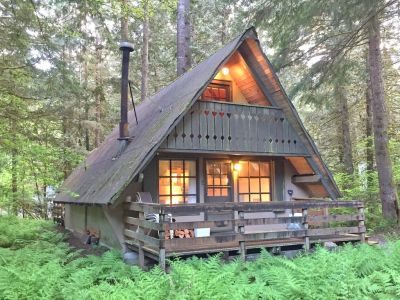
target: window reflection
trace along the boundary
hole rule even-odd
[[[196,196],[197,192],[196,167],[196,162],[191,160],[159,160],[159,202],[162,204],[170,204],[195,203],[197,198]]]
[[[271,201],[271,189],[270,185],[271,181],[270,162],[254,161],[239,161],[240,166],[238,174],[238,179],[239,201],[242,202],[264,202]]]
[[[228,197],[230,192],[230,185],[229,181],[230,175],[230,171],[231,167],[230,162],[218,161],[208,161],[206,165],[207,177],[207,196],[214,197]]]

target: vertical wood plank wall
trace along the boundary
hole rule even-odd
[[[260,153],[289,155],[287,154],[304,155],[308,155],[298,136],[286,119],[281,109],[277,108],[232,104],[213,101],[197,101],[180,123],[174,128],[160,147],[162,149],[195,150]]]

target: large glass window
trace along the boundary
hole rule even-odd
[[[238,180],[239,202],[264,202],[271,201],[271,171],[269,162],[255,161],[239,161],[240,166],[238,174]]]
[[[196,161],[192,160],[159,160],[159,202],[162,204],[169,204],[196,203],[197,195]]]

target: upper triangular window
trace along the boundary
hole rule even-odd
[[[265,96],[255,80],[251,70],[242,56],[237,50],[222,67],[210,83],[205,89],[199,100],[230,102],[240,104],[244,104],[264,106],[269,106],[271,105],[266,96]]]

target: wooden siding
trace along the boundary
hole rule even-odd
[[[286,155],[290,154],[299,155],[307,155],[306,151],[297,134],[288,122],[281,109],[275,108],[244,105],[233,104],[208,101],[197,101],[185,116],[181,122],[174,128],[161,145],[160,149],[197,150],[209,151],[261,153],[277,155]]]
[[[314,172],[311,167],[308,163],[306,159],[302,157],[286,157],[286,158],[291,164],[299,175],[309,175],[314,174]]]
[[[228,61],[225,66],[229,68],[231,75],[241,92],[245,97],[248,103],[263,106],[270,106],[271,104],[260,89],[258,85],[253,77],[251,72],[249,68],[240,53],[236,51]]]

